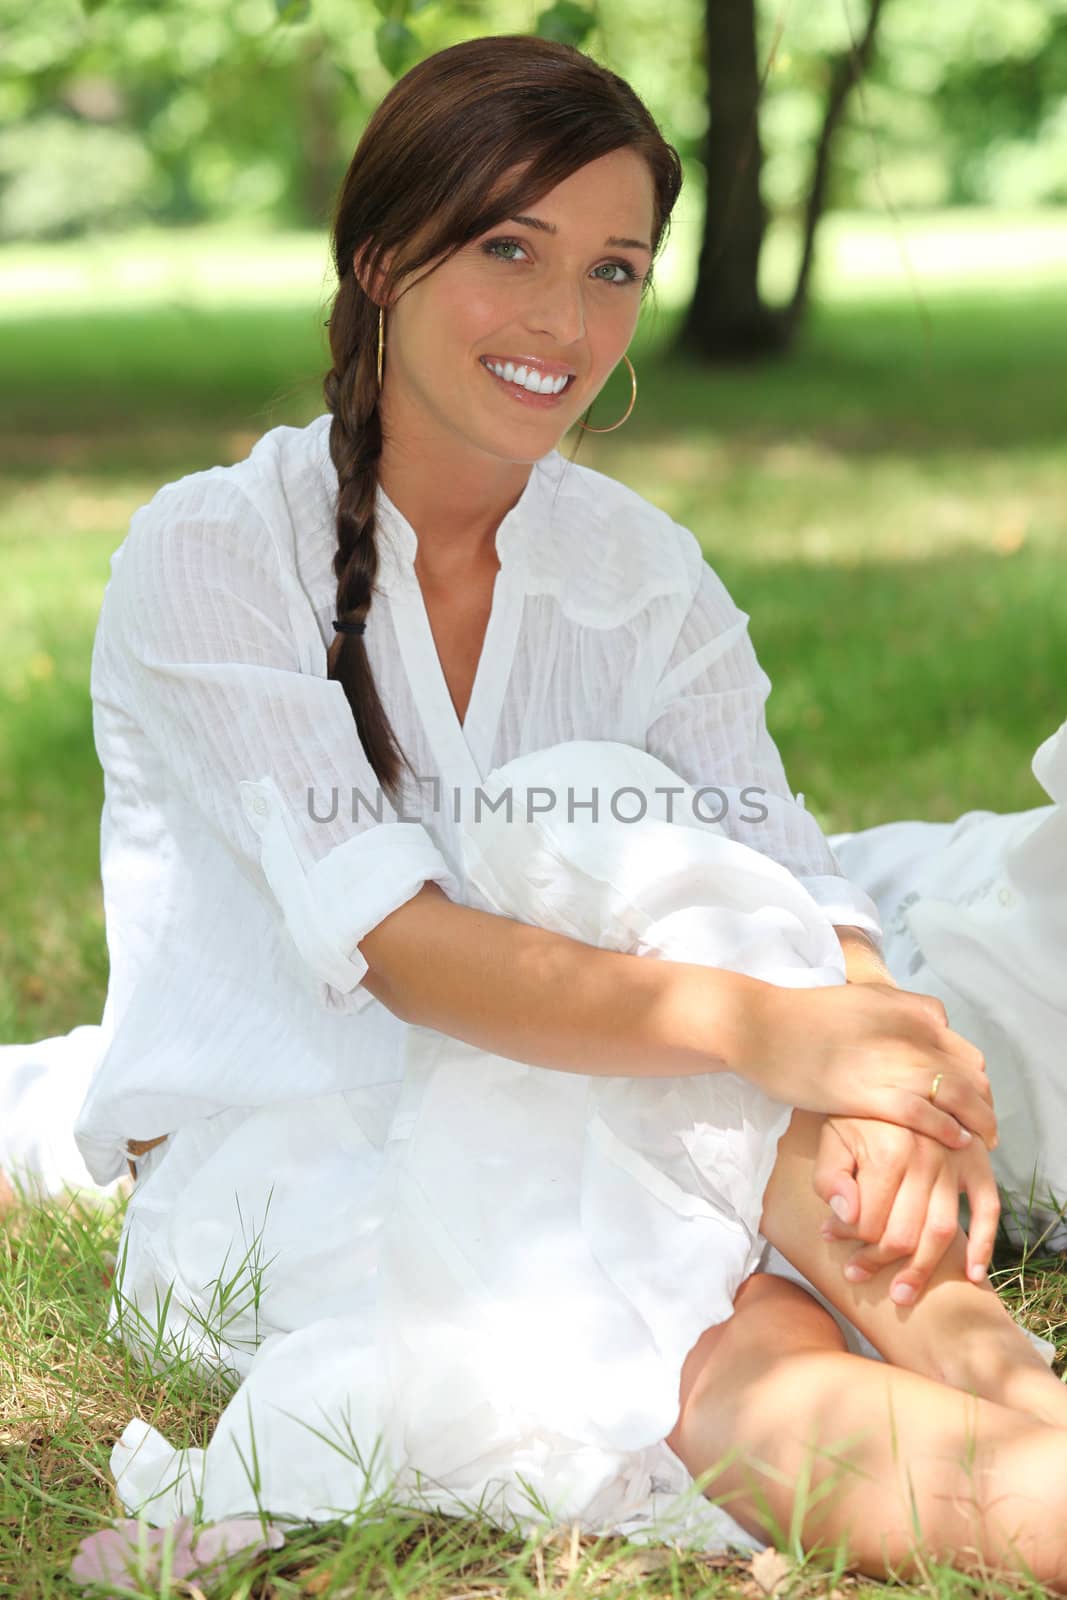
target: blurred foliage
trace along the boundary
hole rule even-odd
[[[931,5],[928,0],[886,0],[873,63],[849,108],[848,122],[835,148],[833,205],[875,210],[989,204],[1011,209],[1067,200],[1067,0],[969,0],[959,4]],[[763,189],[774,210],[785,210],[803,202],[810,148],[826,83],[828,59],[863,31],[848,0],[820,0],[789,11],[760,119],[767,154]],[[766,41],[784,0],[761,0]]]
[[[669,8],[649,8],[640,0],[559,0],[544,9],[510,0],[192,0],[0,0],[0,239],[60,239],[137,220],[171,223],[258,218],[279,226],[322,226],[366,119],[396,78],[424,56],[468,36],[529,31],[575,43],[632,81],[681,152],[697,194],[704,188],[697,152],[707,118],[700,0],[673,0]],[[934,7],[926,0],[888,0],[873,68],[853,98],[836,153],[831,205],[878,210],[983,203],[1015,207],[1067,200],[1067,0],[980,0]],[[863,12],[846,0],[759,0],[761,60],[768,63],[761,127],[766,155],[763,191],[772,210],[789,214],[802,203],[832,57],[862,31]]]

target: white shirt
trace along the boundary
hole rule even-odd
[[[481,659],[462,726],[453,708],[414,569],[417,533],[379,487],[376,523],[379,571],[364,641],[386,714],[419,779],[393,808],[365,757],[342,685],[325,675],[335,607],[336,475],[328,450],[329,413],[303,427],[269,430],[241,463],[195,472],[163,488],[136,514],[112,561],[94,644],[91,680],[96,747],[105,778],[100,857],[110,966],[101,1055],[74,1133],[93,1179],[107,1184],[124,1169],[126,1138],[148,1139],[228,1108],[345,1091],[377,1145],[397,1099],[404,1025],[365,989],[359,940],[431,878],[455,901],[490,910],[466,878],[456,830],[483,779],[511,758],[567,740],[612,739],[649,751],[693,786],[716,786],[704,803],[728,834],[788,867],[835,922],[882,934],[875,901],[845,877],[814,817],[794,800],[764,716],[770,680],[757,661],[743,613],[705,559],[694,535],[628,487],[553,450],[540,460],[495,535],[499,567]]]

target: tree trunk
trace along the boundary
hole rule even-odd
[[[793,297],[784,307],[768,307],[759,294],[758,271],[767,215],[760,190],[762,155],[758,118],[762,89],[757,60],[756,0],[704,0],[709,118],[704,150],[707,190],[703,233],[695,289],[678,337],[678,354],[708,361],[751,361],[782,353],[791,343],[806,311],[818,227],[828,199],[833,143],[851,92],[869,66],[884,0],[871,0],[866,29],[855,46],[832,61],[826,106],[815,151],[804,216],[802,250]]]
[[[807,308],[811,273],[814,262],[816,233],[826,205],[831,167],[832,145],[850,94],[869,67],[884,0],[870,0],[870,9],[865,32],[853,49],[837,57],[832,64],[829,87],[822,126],[816,147],[804,218],[802,253],[794,293],[784,313],[791,335]]]
[[[757,60],[755,0],[704,0],[709,119],[703,154],[707,183],[704,228],[694,293],[680,334],[680,347],[712,360],[748,359],[781,347],[783,331],[778,316],[759,298],[758,269],[766,218],[760,187],[762,155],[758,119],[760,88]]]

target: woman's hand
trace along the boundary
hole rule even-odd
[[[939,999],[878,983],[830,985],[806,990],[764,984],[751,1010],[735,1070],[782,1102],[827,1115],[861,1117],[897,1124],[957,1150],[969,1144],[972,1130],[992,1149],[997,1143],[996,1119],[982,1052],[949,1027],[946,1010]],[[935,1075],[942,1077],[935,1102],[929,1098]]]
[[[987,1149],[977,1140],[964,1150],[951,1151],[925,1136],[895,1125],[869,1119],[832,1117],[823,1122],[812,1182],[816,1193],[833,1208],[822,1230],[823,1238],[865,1240],[844,1267],[845,1277],[861,1283],[890,1263],[908,1256],[908,1266],[895,1276],[889,1295],[896,1303],[909,1304],[918,1298],[958,1230],[958,1193],[966,1190],[972,1212],[967,1244],[967,1277],[980,1284],[991,1262],[1000,1214],[1000,1201]],[[911,1286],[910,1297],[900,1292],[904,1285]]]

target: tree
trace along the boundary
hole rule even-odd
[[[807,307],[817,228],[826,206],[833,145],[850,94],[870,63],[884,0],[870,0],[866,29],[854,46],[831,61],[820,132],[815,146],[803,223],[803,244],[794,292],[786,306],[769,308],[760,296],[758,273],[767,215],[761,191],[762,151],[760,132],[760,107],[768,72],[758,69],[756,0],[704,0],[709,115],[704,154],[707,194],[696,287],[679,335],[680,349],[707,360],[749,360],[780,352],[790,344]]]

